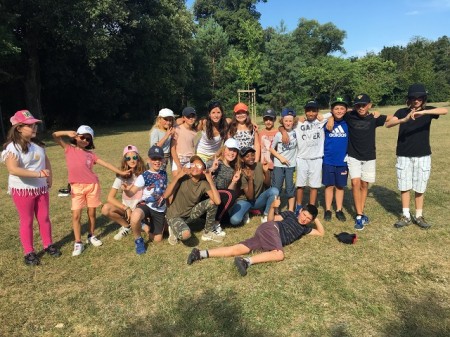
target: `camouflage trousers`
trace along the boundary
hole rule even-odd
[[[168,224],[171,228],[178,239],[182,239],[182,231],[190,231],[188,224],[199,218],[206,213],[205,231],[208,232],[212,230],[213,225],[215,221],[215,217],[217,210],[217,205],[211,203],[210,198],[206,200],[202,201],[193,207],[190,214],[188,218],[175,217],[167,220]]]

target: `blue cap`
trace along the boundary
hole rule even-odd
[[[291,116],[295,117],[296,115],[296,113],[294,109],[290,108],[283,108],[282,112],[281,113],[281,117]]]
[[[156,145],[155,145],[151,147],[150,148],[148,151],[148,157],[151,158],[157,158],[161,159],[164,158],[164,153],[162,148]]]

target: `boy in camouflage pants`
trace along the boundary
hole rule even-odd
[[[199,156],[195,155],[190,158],[190,168],[184,167],[167,188],[165,194],[165,199],[173,195],[173,200],[167,211],[166,216],[169,227],[169,243],[173,245],[177,244],[178,240],[188,240],[191,236],[191,231],[188,224],[199,218],[206,213],[206,219],[204,232],[201,240],[221,242],[223,237],[216,234],[213,230],[217,208],[221,201],[220,196],[216,188],[211,174],[202,159]],[[201,201],[206,193],[209,197],[208,199]]]

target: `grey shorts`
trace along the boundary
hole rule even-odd
[[[258,227],[253,237],[243,241],[239,243],[242,244],[249,248],[252,251],[261,251],[265,252],[268,251],[279,250],[283,251],[283,248],[279,231],[278,225],[275,221],[271,221],[262,224]]]

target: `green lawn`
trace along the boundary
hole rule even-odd
[[[323,238],[307,237],[286,248],[284,262],[251,266],[247,277],[241,277],[234,268],[233,259],[209,259],[187,266],[186,259],[193,244],[203,248],[212,248],[218,244],[199,242],[200,234],[188,245],[170,246],[165,239],[160,245],[151,243],[145,256],[136,256],[131,236],[117,242],[112,238],[119,226],[109,222],[98,213],[98,233],[104,244],[100,248],[88,247],[80,257],[72,258],[73,238],[71,229],[70,198],[57,197],[57,189],[65,185],[67,176],[62,149],[48,139],[48,153],[54,171],[54,187],[51,192],[51,215],[54,239],[62,248],[63,256],[57,260],[44,255],[41,266],[31,267],[23,265],[22,250],[18,236],[18,215],[7,192],[7,174],[4,165],[0,165],[0,223],[2,231],[0,238],[0,336],[255,336],[450,336],[450,231],[447,214],[450,203],[450,165],[449,116],[444,116],[432,124],[432,173],[425,199],[425,216],[434,227],[426,231],[413,226],[398,230],[393,227],[401,208],[395,173],[395,146],[398,129],[379,128],[377,132],[377,181],[370,189],[366,207],[371,223],[361,232],[356,245],[343,245],[332,236],[342,231],[354,232],[351,218],[353,211],[350,191],[346,192],[345,211],[349,219],[345,224],[334,221],[325,224],[326,234]],[[131,142],[145,153],[148,147],[148,125],[110,126],[96,129],[96,153],[101,158],[118,166],[123,147]],[[224,245],[233,244],[252,235],[261,220],[255,216],[248,226],[228,230]],[[115,174],[101,167],[95,167],[103,188],[101,197],[105,200]],[[389,114],[395,111],[394,107],[379,110]],[[36,248],[41,249],[40,238],[36,235]],[[321,206],[324,194],[319,194]],[[324,215],[321,207],[319,217]]]

